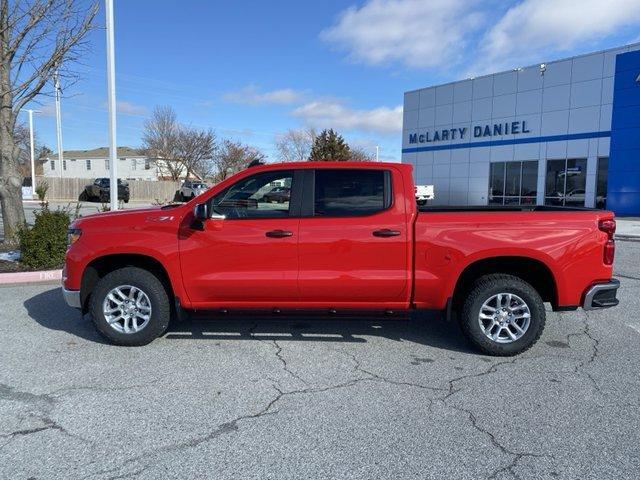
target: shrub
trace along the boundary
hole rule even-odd
[[[73,215],[69,209],[58,209],[54,211],[45,206],[40,212],[34,212],[35,218],[34,226],[30,229],[26,228],[19,231],[21,258],[21,262],[33,268],[58,268],[63,265],[67,244],[67,232]]]
[[[47,193],[49,188],[49,184],[45,181],[46,182],[42,182],[36,186],[35,191],[36,195],[37,195],[40,202],[44,203],[45,199]]]

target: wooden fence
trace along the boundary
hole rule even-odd
[[[130,192],[130,199],[133,201],[152,201],[157,200],[166,202],[173,200],[176,192],[181,187],[181,182],[165,181],[128,180]],[[46,182],[49,186],[46,197],[49,200],[78,200],[81,193],[87,185],[92,183],[94,179],[48,177],[36,176],[36,185]]]

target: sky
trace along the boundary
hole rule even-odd
[[[351,143],[373,152],[378,144],[381,160],[399,161],[401,156],[402,101],[405,91],[548,61],[640,41],[640,0],[481,0],[373,0],[356,2],[344,0],[300,1],[114,0],[115,16],[117,123],[117,145],[140,146],[143,124],[156,106],[171,105],[183,124],[213,129],[219,138],[233,138],[260,148],[272,162],[278,159],[273,143],[287,129],[307,127],[334,128]],[[63,150],[90,149],[108,145],[104,4],[101,0],[96,29],[88,38],[91,50],[75,68],[80,74],[80,81],[64,89],[62,103]],[[39,103],[27,106],[41,111],[35,115],[35,132],[42,142],[56,152],[55,112],[51,97],[39,97]]]

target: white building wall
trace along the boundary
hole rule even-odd
[[[45,177],[55,177],[82,178],[93,179],[103,177],[109,177],[110,173],[108,167],[108,162],[106,158],[77,159],[69,158],[64,159],[62,163],[66,164],[66,169],[59,165],[58,157],[53,157],[44,162],[43,167]],[[149,162],[149,169],[145,168],[147,157],[124,157],[118,159],[118,177],[124,179],[157,180],[158,175],[157,168],[153,162]],[[90,161],[90,170],[87,165],[87,161]],[[52,160],[54,168],[52,170]]]
[[[626,51],[640,49],[640,44],[629,46],[548,63],[543,73],[539,65],[409,92],[404,94],[403,133],[403,149],[419,147],[437,147],[515,138],[538,137],[609,131],[611,126],[615,65],[615,56]],[[609,155],[609,137],[493,146],[483,146],[415,152],[402,152],[402,162],[414,164],[415,183],[435,185],[435,205],[484,205],[488,202],[490,162],[538,160],[538,184],[537,203],[544,204],[546,163],[548,159],[587,158],[586,206],[593,206],[595,197],[597,158]],[[474,138],[471,134],[473,126],[524,120],[530,133]],[[466,138],[415,144],[409,143],[409,135],[453,128],[468,128]]]

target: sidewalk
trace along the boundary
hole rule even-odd
[[[617,227],[616,228],[616,238],[624,240],[635,240],[640,241],[640,217],[629,217],[623,218],[617,217],[616,220]]]

